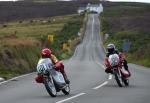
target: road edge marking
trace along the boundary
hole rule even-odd
[[[87,93],[80,93],[76,95],[68,98],[66,99],[61,100],[55,103],[62,103],[69,100],[73,99],[86,94]]]
[[[30,73],[18,76],[5,81],[1,82],[0,83],[1,86],[3,84],[11,81],[19,78],[25,77],[34,73],[36,72],[31,72],[33,73]]]

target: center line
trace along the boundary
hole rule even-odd
[[[81,93],[79,94],[78,94],[69,98],[56,102],[57,103],[62,103],[69,100],[73,99],[82,95],[87,94],[85,93]]]
[[[94,90],[95,88],[95,90],[100,88],[109,83],[107,82],[109,81],[105,81],[105,82],[98,86],[93,88]]]
[[[94,18],[93,16],[92,27],[92,38],[93,40],[93,35],[94,35],[93,31],[94,27]]]

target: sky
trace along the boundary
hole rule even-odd
[[[150,3],[150,0],[107,0],[109,1],[113,1],[118,2],[116,1],[126,2],[124,1],[131,2],[141,2]],[[16,0],[0,0],[1,1],[18,1]],[[70,1],[68,0],[63,0],[66,1]]]
[[[0,0],[1,1],[19,1],[17,0]]]
[[[107,0],[109,1],[113,1],[117,2],[119,1],[126,2],[124,1],[133,2],[141,2],[150,3],[150,0]]]

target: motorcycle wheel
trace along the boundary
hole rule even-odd
[[[57,93],[53,80],[49,79],[51,78],[46,77],[45,79],[44,77],[44,84],[47,91],[51,97],[56,97],[57,95]]]
[[[123,86],[123,82],[122,79],[117,71],[114,72],[115,78],[115,79],[119,87],[122,87]]]
[[[129,86],[129,79],[124,79],[123,81],[125,85],[125,86]]]
[[[70,91],[70,87],[68,83],[63,90],[62,88],[62,92],[66,95],[69,95]]]

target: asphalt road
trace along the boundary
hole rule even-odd
[[[89,15],[87,24],[84,38],[81,44],[78,45],[75,51],[73,56],[68,60],[63,61],[65,65],[67,74],[70,79],[71,83],[71,91],[70,95],[66,96],[62,93],[58,93],[58,96],[54,98],[50,97],[42,84],[37,84],[34,80],[36,73],[29,74],[29,75],[18,78],[15,79],[5,83],[1,83],[0,86],[0,103],[150,103],[150,69],[132,64],[129,64],[129,68],[131,69],[132,75],[130,79],[130,86],[128,87],[121,87],[123,88],[118,87],[116,83],[112,77],[107,74],[104,73],[103,58],[104,60],[105,54],[102,45],[101,39],[99,33],[100,24],[99,22],[98,15],[94,14],[90,14],[92,15]]]

